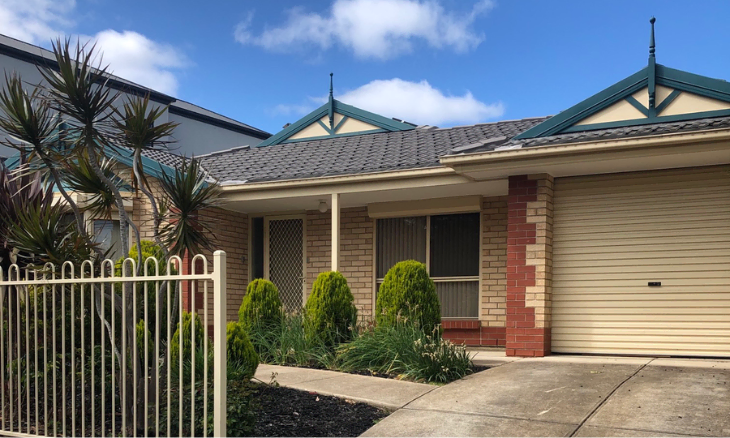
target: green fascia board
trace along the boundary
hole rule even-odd
[[[321,106],[292,124],[257,145],[256,147],[260,147],[278,144],[320,119],[328,114],[329,103],[326,103]]]
[[[518,135],[514,139],[524,139],[549,136],[556,134],[588,117],[593,114],[633,94],[646,86],[648,82],[648,68],[645,68],[564,111]]]
[[[405,131],[415,129],[415,126],[376,114],[335,100],[335,109],[337,113],[371,124],[390,132]]]
[[[142,155],[142,161],[143,171],[148,175],[161,180],[162,174],[172,177],[175,175],[175,170],[169,166],[162,164],[157,161]],[[123,150],[114,150],[108,152],[107,155],[111,158],[122,164],[131,168],[133,164],[133,154],[131,151]],[[20,154],[16,153],[10,157],[9,156],[5,162],[5,166],[12,170],[18,166],[20,159]]]
[[[279,143],[281,144],[285,144],[312,141],[328,139],[342,137],[348,137],[369,134],[377,133],[392,132],[384,129],[379,128],[377,129],[349,133],[326,135],[299,139],[285,140]]]
[[[176,172],[174,168],[166,165],[142,155],[141,159],[144,173],[160,180],[164,174],[169,177],[174,177]],[[133,152],[125,149],[120,149],[118,150],[113,150],[108,153],[109,157],[128,167],[133,167]]]
[[[356,119],[375,126],[384,131],[402,131],[414,129],[415,127],[406,123],[396,121],[334,100],[334,106],[335,112],[347,117]],[[314,138],[295,140],[287,140],[293,135],[319,120],[323,117],[328,115],[330,106],[329,102],[324,104],[310,113],[268,139],[260,143],[255,147],[263,147],[288,142],[296,141],[313,140]],[[337,134],[323,137],[337,136]]]
[[[657,65],[657,83],[672,88],[700,95],[706,97],[726,102],[730,102],[730,83],[724,80],[711,78],[667,67],[661,65]]]
[[[584,125],[575,126],[564,129],[560,133],[570,133],[606,129],[663,123],[668,123],[680,121],[698,120],[698,119],[730,116],[730,109],[725,110],[720,110],[678,115],[667,116],[630,120]]]
[[[623,80],[536,126],[518,135],[514,139],[524,139],[549,136],[561,133],[567,133],[627,126],[686,120],[695,120],[701,118],[723,116],[725,111],[715,111],[666,117],[651,117],[644,119],[575,126],[580,121],[622,99],[627,99],[631,104],[630,96],[648,84],[648,67]],[[656,84],[726,102],[730,102],[730,83],[720,79],[715,79],[683,71],[656,64]],[[673,93],[672,99],[676,97],[678,93]],[[661,102],[658,109],[663,109]]]

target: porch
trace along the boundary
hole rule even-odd
[[[445,169],[426,169],[420,176],[383,181],[381,176],[369,176],[368,180],[343,183],[332,178],[320,185],[297,186],[247,192],[223,187],[226,211],[216,218],[219,246],[236,255],[229,258],[229,300],[229,319],[235,319],[247,282],[255,278],[268,278],[276,284],[286,308],[294,310],[302,307],[319,272],[339,270],[347,279],[363,322],[372,321],[378,287],[388,269],[400,260],[414,259],[425,263],[436,285],[442,306],[442,319],[446,337],[456,342],[476,346],[506,346],[507,305],[508,179],[476,182]]]

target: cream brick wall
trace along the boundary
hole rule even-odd
[[[201,213],[201,219],[214,233],[214,249],[227,252],[227,281],[228,285],[227,306],[227,320],[237,320],[237,315],[248,281],[248,218],[245,214],[222,209],[216,208]],[[132,217],[140,229],[141,240],[153,240],[153,216],[150,202],[144,194],[138,193],[134,199]],[[161,193],[158,181],[150,180],[153,194],[159,199]],[[209,263],[209,269],[212,270],[212,251],[204,254],[207,258]],[[209,291],[208,307],[212,311],[212,287]],[[208,318],[213,318],[211,313]]]
[[[482,277],[481,301],[479,316],[483,327],[505,327],[506,317],[506,284],[508,211],[507,207],[507,196],[482,199]]]
[[[535,308],[535,328],[551,328],[552,272],[552,245],[553,205],[553,187],[554,181],[552,176],[547,174],[538,174],[527,177],[531,180],[537,180],[537,201],[527,203],[526,222],[535,224],[535,244],[526,246],[526,265],[535,267],[535,287],[526,287],[525,296],[525,306]]]
[[[341,210],[341,224],[340,271],[346,278],[353,294],[360,318],[368,319],[372,318],[373,304],[374,229],[374,220],[369,218],[366,207],[345,209]],[[306,286],[308,294],[319,273],[330,270],[331,260],[331,212],[321,213],[317,211],[308,211],[306,217],[306,249],[307,261]]]

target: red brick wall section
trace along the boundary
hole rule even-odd
[[[548,175],[514,176],[509,178],[508,213],[507,274],[506,354],[509,356],[544,356],[550,353],[550,282],[552,243],[552,178]]]
[[[505,331],[505,327],[493,327],[483,326],[482,321],[476,320],[456,320],[442,319],[443,337],[456,344],[465,344],[469,346],[504,346],[506,337]]]

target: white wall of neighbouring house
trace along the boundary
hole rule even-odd
[[[170,139],[172,152],[183,154],[187,156],[198,155],[239,146],[249,145],[254,146],[260,143],[262,139],[246,134],[235,128],[227,128],[225,123],[209,123],[181,114],[166,112],[158,119],[157,123],[163,123],[171,121],[179,124]],[[5,82],[4,76],[14,73],[20,76],[29,89],[40,84],[44,81],[34,61],[17,58],[4,53],[0,53],[0,87],[4,87]],[[13,149],[0,145],[0,157],[8,157],[16,153]],[[120,105],[128,99],[132,94],[122,91],[119,97]],[[158,101],[151,97],[151,107],[165,106],[168,102]],[[0,143],[8,139],[4,133],[0,132]]]

